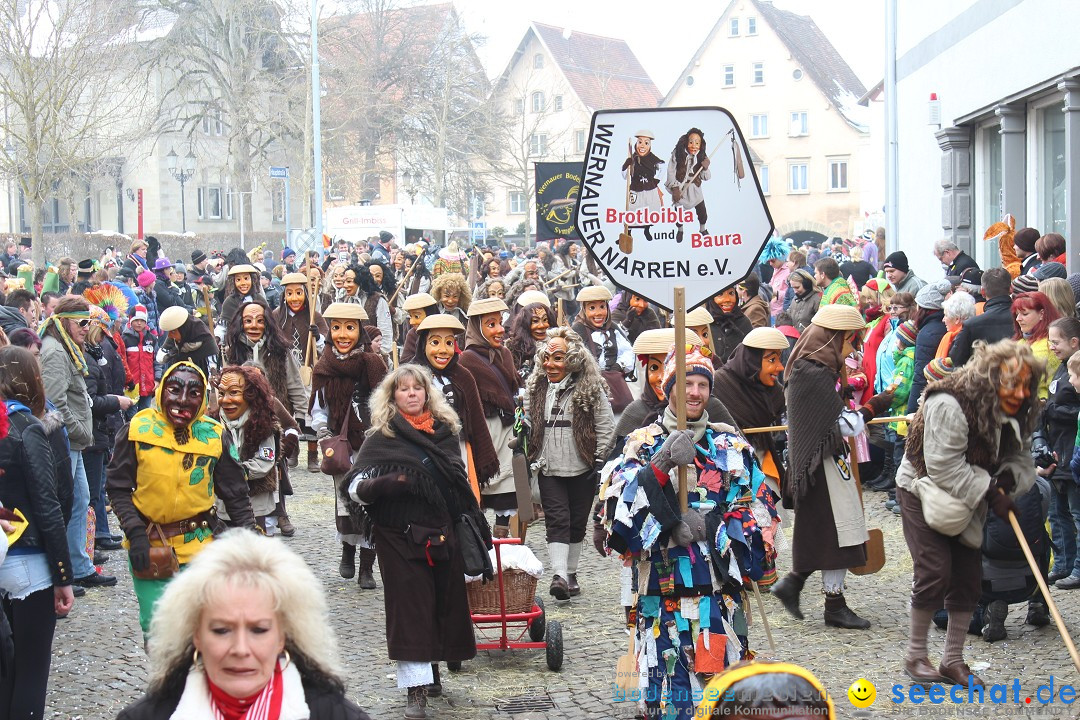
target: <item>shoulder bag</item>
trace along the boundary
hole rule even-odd
[[[352,464],[352,450],[348,438],[348,429],[352,412],[351,399],[346,408],[343,422],[338,434],[323,439],[318,441],[322,456],[320,467],[321,472],[328,475],[338,475],[349,471]]]
[[[169,543],[159,523],[150,523],[147,527],[148,538],[154,530],[163,546],[150,546],[149,564],[146,569],[139,571],[132,570],[132,575],[137,578],[145,580],[162,580],[170,578],[179,571],[179,564],[175,549]]]

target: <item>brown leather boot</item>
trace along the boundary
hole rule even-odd
[[[426,686],[408,687],[408,697],[407,706],[404,713],[405,720],[425,720],[427,717],[426,713],[427,697]]]
[[[570,597],[570,593],[567,580],[558,575],[555,575],[552,580],[551,584],[549,588],[549,593],[558,600],[568,600]]]
[[[577,581],[576,573],[569,573],[567,580],[569,594],[572,598],[580,595],[580,587]]]
[[[308,450],[307,471],[311,473],[320,473],[319,448],[317,442],[309,441],[308,444]]]

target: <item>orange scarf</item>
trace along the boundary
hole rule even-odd
[[[412,415],[401,413],[402,417],[412,426],[419,431],[432,434],[434,430],[433,424],[434,420],[430,411],[425,411],[418,415]]]

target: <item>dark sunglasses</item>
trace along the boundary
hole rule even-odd
[[[91,319],[87,318],[85,319],[81,319],[76,322],[80,328],[86,328],[90,325]]]

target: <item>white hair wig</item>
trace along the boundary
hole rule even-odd
[[[148,643],[152,664],[150,692],[168,692],[182,686],[192,664],[194,649],[193,639],[205,608],[214,603],[229,602],[231,591],[237,588],[250,588],[270,596],[285,636],[285,645],[302,676],[326,687],[343,688],[337,640],[329,622],[329,614],[323,586],[303,559],[278,539],[268,538],[246,529],[232,529],[217,537],[190,562],[169,584],[156,605]]]

